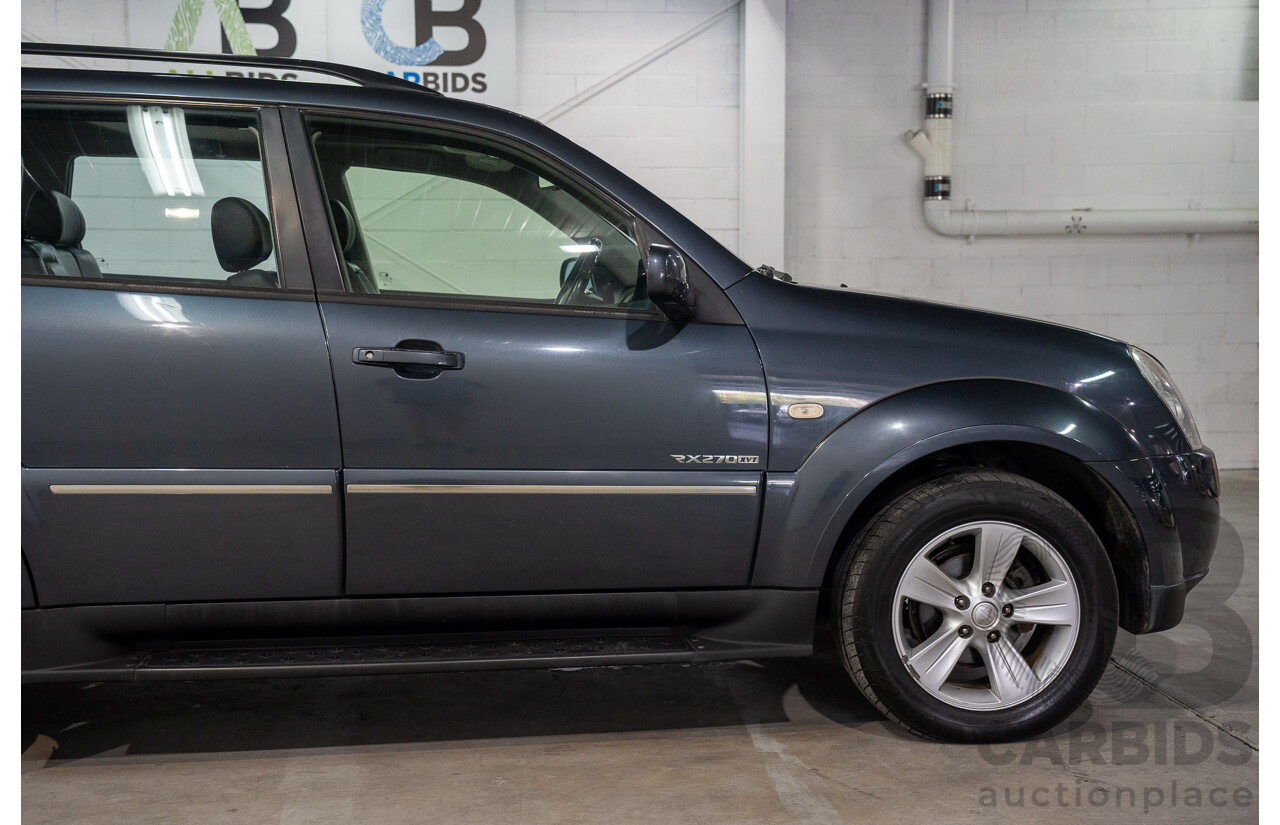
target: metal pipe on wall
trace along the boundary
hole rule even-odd
[[[923,129],[907,132],[903,137],[924,161],[924,219],[931,230],[943,235],[972,238],[981,235],[1076,235],[1256,233],[1260,230],[1258,209],[1155,209],[1125,210],[1107,209],[995,210],[951,209],[951,153],[953,94],[954,0],[929,0],[927,59],[925,91],[925,123]]]

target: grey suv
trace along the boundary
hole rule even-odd
[[[28,69],[23,72],[22,156],[23,671],[27,680],[153,680],[699,661],[809,655],[819,618],[829,614],[839,653],[856,687],[885,714],[918,733],[970,742],[1027,736],[1063,720],[1099,681],[1118,628],[1146,634],[1178,623],[1187,592],[1205,575],[1218,531],[1217,469],[1169,375],[1152,355],[1100,335],[1014,317],[852,291],[801,286],[769,267],[752,268],[638,184],[548,128],[512,113],[445,97],[373,72],[304,61],[40,45],[28,53],[243,64],[335,75],[348,85],[89,70]]]

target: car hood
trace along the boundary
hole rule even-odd
[[[1046,386],[1080,397],[1112,417],[1138,438],[1149,454],[1167,454],[1187,449],[1176,428],[1168,428],[1169,416],[1134,365],[1124,342],[1086,331],[1020,317],[900,297],[787,283],[754,273],[734,284],[727,292],[750,329],[759,349],[769,391],[771,426],[770,469],[794,469],[836,426],[891,395],[930,384],[969,379],[1002,379]],[[785,414],[787,405],[804,402],[823,404],[827,414],[810,421],[796,421]]]

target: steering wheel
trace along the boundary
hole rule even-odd
[[[572,304],[585,293],[591,285],[595,267],[599,256],[602,245],[601,241],[593,238],[589,243],[592,249],[588,251],[580,253],[564,283],[561,287],[555,299],[554,303],[558,305]]]

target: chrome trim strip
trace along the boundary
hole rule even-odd
[[[223,495],[227,494],[244,495],[329,495],[333,493],[333,485],[277,484],[54,484],[49,487],[51,493],[57,495]]]
[[[346,485],[346,491],[353,494],[360,493],[396,494],[404,493],[421,494],[537,494],[570,495],[756,495],[757,485],[753,483],[741,485],[622,485],[548,484],[401,484],[355,483]]]

